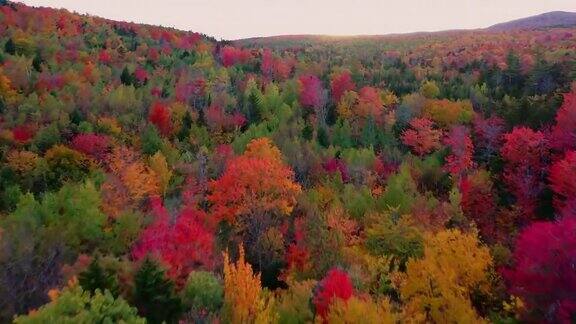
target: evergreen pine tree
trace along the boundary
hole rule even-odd
[[[247,101],[247,106],[245,110],[248,116],[248,120],[252,123],[257,123],[261,121],[262,119],[262,103],[261,98],[256,91],[251,91],[248,96]]]
[[[326,130],[324,127],[319,127],[319,128],[317,132],[317,140],[320,145],[326,148],[330,145],[330,144],[327,131]]]
[[[361,144],[365,147],[375,147],[377,143],[377,128],[374,119],[371,117],[369,117],[362,131],[361,138]]]
[[[133,84],[132,76],[128,70],[127,66],[126,68],[125,66],[122,72],[120,78],[122,83],[125,85],[129,85]]]
[[[14,41],[10,38],[5,44],[4,51],[9,54],[11,55],[15,55],[16,51],[16,47]]]
[[[337,119],[338,115],[337,117],[336,105],[332,103],[331,103],[327,105],[327,110],[326,121],[327,125],[332,126],[336,123]]]
[[[183,142],[190,136],[190,131],[192,124],[192,118],[189,112],[186,112],[182,120],[182,124],[177,136],[180,141]]]
[[[148,258],[143,261],[139,271],[135,274],[134,283],[133,304],[137,307],[141,316],[145,317],[149,323],[177,323],[182,311],[182,306],[180,298],[176,294],[174,288],[174,283],[167,278],[164,272],[157,263]]]
[[[37,53],[34,58],[32,63],[34,70],[36,70],[38,72],[42,72],[42,67],[41,65],[43,61],[41,55],[38,53]]]
[[[313,128],[311,124],[307,122],[302,130],[302,136],[305,140],[309,141],[312,140],[313,136]]]
[[[159,151],[162,148],[163,144],[162,138],[158,132],[157,128],[151,125],[148,125],[141,134],[141,142],[142,152],[148,155],[152,155]]]
[[[197,121],[196,122],[198,126],[207,126],[207,123],[204,111],[204,109],[200,108],[202,109],[199,109]]]
[[[105,269],[100,265],[99,258],[95,257],[86,270],[80,274],[78,278],[79,282],[83,289],[89,291],[93,293],[99,288],[102,293],[106,290],[110,291],[113,296],[117,297],[119,293],[119,287],[117,279],[115,275],[111,270]]]

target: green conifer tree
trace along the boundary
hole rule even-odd
[[[119,287],[116,275],[112,271],[108,269],[104,269],[100,264],[100,259],[97,257],[95,257],[90,264],[86,270],[80,274],[78,278],[79,282],[83,289],[90,292],[95,293],[96,289],[100,289],[102,291],[108,290],[113,296],[117,297],[119,293]]]
[[[177,323],[182,311],[182,304],[180,298],[176,295],[173,282],[166,278],[164,271],[160,268],[158,264],[147,257],[143,262],[134,279],[133,303],[138,309],[141,316],[145,317],[149,323]]]

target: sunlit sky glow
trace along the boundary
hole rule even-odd
[[[497,23],[551,11],[576,11],[576,0],[23,0],[27,5],[63,8],[81,13],[86,13],[111,19],[166,26],[200,32],[216,37],[230,40],[249,37],[295,34],[351,35],[401,33],[453,29],[486,27]]]

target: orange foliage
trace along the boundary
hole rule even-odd
[[[239,258],[235,263],[231,262],[227,252],[223,252],[224,262],[224,301],[225,313],[231,323],[247,323],[253,321],[258,314],[262,289],[260,285],[260,274],[254,274],[251,265],[245,261],[245,255],[243,246],[239,247]]]
[[[207,198],[213,205],[213,212],[217,219],[223,219],[233,222],[238,216],[270,212],[277,212],[283,215],[288,215],[296,203],[296,198],[301,190],[300,186],[294,182],[294,175],[292,170],[284,164],[280,151],[266,138],[252,140],[248,145],[246,151],[243,155],[233,158],[229,161],[223,175],[217,180],[210,182],[210,188],[212,192]]]

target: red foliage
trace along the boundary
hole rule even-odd
[[[207,108],[206,113],[206,120],[209,127],[214,131],[225,131],[234,129],[236,127],[241,127],[246,124],[247,120],[240,112],[236,112],[232,115],[225,113],[224,109],[218,105],[214,104]]]
[[[262,53],[261,66],[261,71],[263,75],[267,77],[271,77],[273,72],[274,66],[274,58],[271,50],[269,49],[264,49]]]
[[[297,218],[294,222],[294,242],[289,245],[288,250],[286,254],[286,262],[290,270],[304,271],[310,263],[310,253],[305,245],[304,238],[304,223],[302,218]]]
[[[24,144],[30,141],[34,135],[30,127],[26,125],[21,125],[17,126],[12,129],[13,140],[20,144]]]
[[[355,85],[352,80],[351,75],[347,70],[341,73],[333,76],[331,82],[331,91],[332,97],[335,103],[339,102],[341,97],[346,91],[350,91],[355,89]]]
[[[99,160],[103,161],[106,157],[110,150],[110,142],[108,137],[104,135],[99,135],[91,133],[86,134],[79,134],[73,139],[71,144],[72,148],[87,155]]]
[[[383,112],[383,103],[378,89],[372,87],[366,86],[361,88],[359,92],[359,100],[357,108],[357,113],[361,116],[366,117],[370,116],[374,118],[374,120],[379,121]]]
[[[564,215],[569,214],[576,215],[576,151],[569,151],[563,159],[556,162],[550,167],[550,181],[552,190],[556,195],[554,199],[554,204],[558,212]]]
[[[206,216],[202,211],[188,208],[181,211],[172,224],[167,211],[162,204],[160,198],[153,198],[151,202],[153,214],[155,218],[152,224],[143,231],[138,241],[132,249],[132,255],[134,259],[139,260],[149,255],[156,257],[168,268],[168,275],[181,283],[187,276],[193,269],[201,268],[210,270],[214,266],[215,260],[213,250],[214,238],[213,233],[208,230],[204,224]]]
[[[151,107],[149,117],[149,121],[155,125],[162,135],[169,136],[172,130],[171,115],[170,111],[167,106],[159,102],[155,102]]]
[[[110,63],[112,59],[111,56],[107,50],[103,49],[99,54],[99,61],[104,64],[106,64]]]
[[[189,82],[187,81],[181,80],[176,84],[175,91],[176,98],[178,101],[186,103],[191,98],[199,98],[205,96],[206,84],[205,80],[201,79],[197,79]]]
[[[452,176],[458,178],[464,175],[465,172],[474,166],[473,157],[473,144],[467,128],[463,126],[456,126],[451,129],[448,135],[444,140],[444,144],[450,148],[451,153],[446,158],[446,165],[445,167]]]
[[[556,117],[556,125],[553,127],[551,135],[551,147],[559,151],[572,150],[576,149],[576,89],[570,93],[564,94],[564,100],[562,105],[558,111]]]
[[[148,79],[148,73],[143,67],[139,66],[135,69],[134,75],[135,77],[138,82],[143,83]]]
[[[340,175],[343,182],[347,182],[351,179],[350,178],[347,166],[346,165],[342,160],[336,158],[332,158],[327,161],[328,162],[323,163],[323,167],[325,171],[332,174],[338,172]]]
[[[333,269],[328,272],[326,276],[318,285],[318,287],[313,297],[312,302],[315,308],[317,314],[321,316],[325,320],[331,305],[336,299],[341,299],[345,301],[352,297],[354,290],[351,280],[345,271],[338,269]]]
[[[496,238],[496,218],[497,212],[496,197],[493,189],[493,185],[488,173],[477,172],[464,178],[460,183],[460,190],[462,195],[461,202],[461,207],[464,214],[468,219],[474,221],[478,228],[482,237],[490,242]]]
[[[513,257],[515,268],[503,270],[503,274],[510,286],[510,293],[521,298],[526,303],[529,313],[525,315],[530,322],[546,322],[569,323],[576,315],[576,272],[574,268],[576,260],[576,214],[569,217],[565,217],[556,222],[538,222],[531,225],[519,235]]]
[[[299,101],[302,106],[307,108],[320,107],[322,103],[321,93],[322,91],[322,85],[320,80],[317,76],[313,75],[304,75],[299,78],[300,90]]]
[[[221,61],[223,66],[228,67],[232,66],[238,63],[246,63],[251,57],[251,53],[247,50],[238,49],[234,47],[230,46],[224,46],[220,51],[220,55]]]
[[[416,118],[411,120],[410,124],[411,128],[404,131],[401,137],[404,144],[412,148],[415,153],[419,155],[424,155],[440,148],[440,139],[442,135],[442,131],[440,130],[433,129],[434,124],[431,120],[424,118]]]
[[[211,182],[210,187],[212,193],[206,198],[213,204],[212,209],[213,219],[217,221],[224,220],[234,224],[239,217],[273,212],[286,215],[291,212],[296,202],[296,198],[301,190],[300,186],[293,182],[294,174],[290,167],[284,164],[280,151],[266,138],[261,138],[250,141],[244,154],[233,158],[229,160],[221,177]]]
[[[511,132],[504,135],[504,144],[501,150],[502,156],[505,162],[504,179],[509,189],[516,197],[518,206],[522,209],[524,219],[527,220],[534,216],[534,212],[540,195],[545,186],[544,181],[547,163],[549,155],[548,143],[543,133],[539,131],[536,132],[526,127],[515,127]]]

